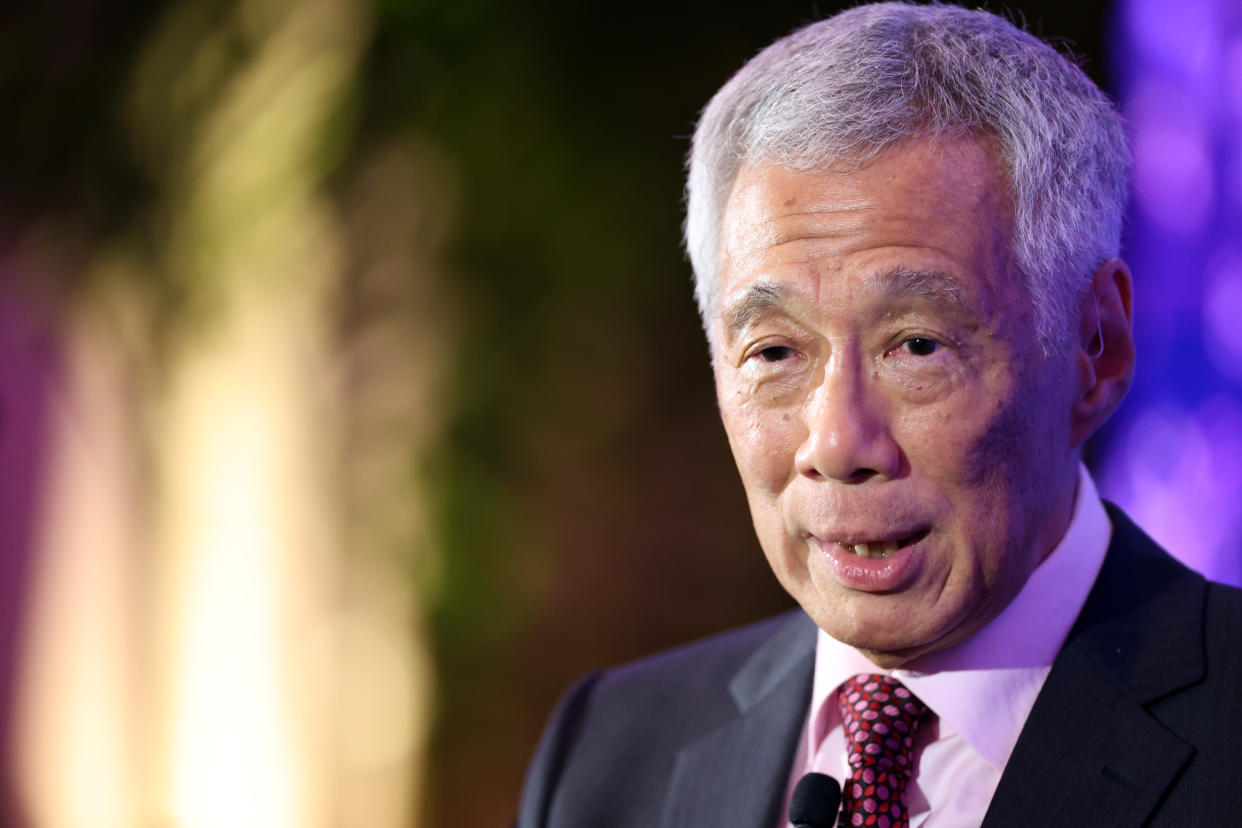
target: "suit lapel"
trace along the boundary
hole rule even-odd
[[[663,828],[718,828],[724,825],[746,828],[768,828],[776,823],[797,742],[809,704],[814,656],[815,626],[800,612],[794,621],[782,628],[757,650],[731,681],[729,690],[737,715],[682,749],[677,755],[661,820]]]
[[[1115,531],[1101,573],[1027,720],[984,821],[984,828],[1019,825],[1062,825],[1137,826],[1143,824],[1195,750],[1152,717],[1144,706],[1203,678],[1203,622],[1204,580],[1175,562],[1116,509],[1109,509]]]
[[[1065,651],[1056,663],[1023,730],[983,823],[985,827],[1055,825],[1140,826],[1194,750],[1165,729],[1078,648]]]

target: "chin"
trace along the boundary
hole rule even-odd
[[[872,634],[849,634],[837,635],[830,629],[825,629],[829,635],[859,651],[878,666],[888,669],[899,667],[911,660],[933,649],[935,642],[926,642],[893,636],[879,636]]]
[[[848,636],[837,639],[861,652],[866,658],[879,667],[886,669],[895,669],[906,665],[922,656],[949,645],[937,639],[926,641],[913,640],[908,638],[882,638],[874,636]]]
[[[878,666],[888,669],[898,667],[920,656],[952,645],[963,637],[962,619],[968,612],[949,612],[945,606],[921,611],[911,605],[908,595],[854,595],[841,600],[829,601],[817,595],[813,601],[800,603],[819,627],[832,637],[858,650]],[[917,626],[911,624],[911,619],[920,619]]]

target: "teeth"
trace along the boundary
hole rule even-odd
[[[851,545],[843,543],[839,544],[856,555],[866,558],[888,558],[898,550],[899,544],[895,541],[886,541],[884,542],[860,543]]]

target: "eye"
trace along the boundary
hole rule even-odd
[[[757,354],[763,361],[770,363],[775,363],[784,361],[794,356],[795,352],[792,348],[785,346],[771,346],[758,351]]]
[[[904,341],[900,347],[904,348],[906,352],[914,356],[929,356],[943,347],[941,343],[931,339],[919,337],[913,337]]]

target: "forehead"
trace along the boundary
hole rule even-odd
[[[721,295],[726,306],[734,294],[757,281],[772,281],[776,273],[811,267],[823,279],[864,273],[873,284],[891,287],[894,280],[877,278],[882,274],[906,273],[936,274],[936,281],[957,280],[967,292],[997,290],[1013,279],[1009,267],[1011,212],[1007,186],[990,145],[982,139],[913,140],[897,145],[861,166],[840,164],[827,170],[802,172],[767,163],[747,163],[740,171],[726,207],[721,238]],[[926,284],[926,280],[905,279],[911,285]]]

